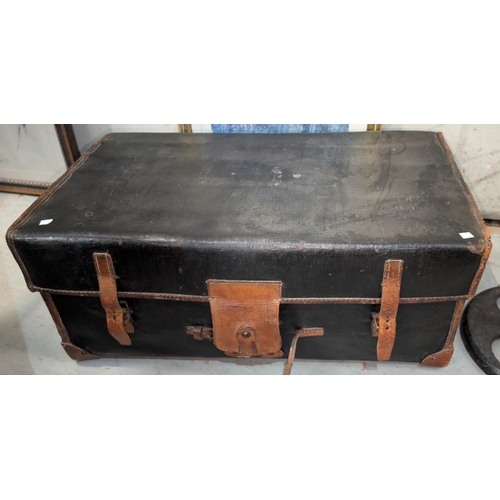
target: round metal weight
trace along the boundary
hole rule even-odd
[[[461,322],[460,329],[462,339],[468,352],[477,365],[487,374],[492,375],[500,375],[500,362],[493,353],[492,349],[492,345],[494,341],[500,338],[500,311],[497,302],[500,297],[500,286],[489,289],[479,294],[469,302],[464,311]]]

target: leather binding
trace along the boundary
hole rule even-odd
[[[281,282],[271,281],[243,281],[207,280],[213,326],[213,339],[215,346],[229,356],[238,357],[280,357],[284,355],[281,350],[282,342],[279,327],[279,310],[282,287]]]
[[[378,337],[377,348],[377,359],[380,361],[386,361],[390,359],[395,340],[396,332],[396,319],[399,306],[400,298],[401,281],[403,268],[403,260],[386,260],[384,267],[384,274],[382,284],[382,293],[380,313],[373,316],[372,325],[372,330],[373,336]]]
[[[134,329],[130,317],[130,312],[125,302],[120,303],[118,299],[116,283],[116,277],[111,256],[107,253],[94,253],[93,258],[97,273],[99,285],[99,290],[101,303],[106,313],[107,328],[110,334],[122,345],[131,345],[131,340],[128,334],[134,333]]]

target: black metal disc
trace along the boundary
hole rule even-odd
[[[500,286],[489,289],[479,294],[470,301],[466,307],[463,315],[460,328],[461,336],[467,350],[472,358],[476,363],[486,374],[493,375],[500,375],[500,362],[493,353],[492,349],[492,345],[494,341],[500,338],[500,310],[496,302],[500,297]]]

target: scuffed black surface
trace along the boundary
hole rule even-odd
[[[482,225],[470,208],[462,180],[451,167],[436,134],[424,132],[388,132],[384,133],[288,134],[116,134],[107,139],[71,177],[21,226],[15,235],[17,248],[35,285],[52,289],[98,290],[91,256],[93,251],[110,251],[120,278],[120,290],[198,294],[206,294],[206,278],[283,280],[285,297],[311,296],[378,297],[383,264],[386,258],[403,258],[405,262],[402,296],[466,295],[481,258],[469,250],[481,246],[484,236]],[[474,239],[463,240],[458,232],[471,231]],[[40,219],[54,219],[50,225],[39,226]]]
[[[443,244],[467,247],[470,243],[459,237],[459,232],[469,231],[479,238],[483,230],[470,210],[462,182],[452,170],[436,134],[425,132],[385,132],[379,133],[289,134],[115,134],[105,141],[59,190],[55,192],[20,229],[22,235],[78,237],[138,236],[179,243],[193,241],[293,244],[306,243],[336,245]],[[39,219],[54,218],[50,226],[38,226]]]
[[[225,357],[209,340],[198,341],[184,331],[187,325],[212,325],[209,304],[202,303],[173,302],[150,300],[127,300],[134,322],[135,332],[131,337],[133,346],[121,346],[107,331],[105,314],[98,298],[59,296],[54,295],[53,299],[74,344],[103,356],[115,355],[119,356],[206,357],[210,358]],[[287,353],[294,334],[302,327],[323,327],[325,332],[323,337],[303,339],[298,342],[296,357],[304,359],[361,360],[376,360],[376,349],[377,339],[372,336],[370,326],[372,312],[378,311],[378,306],[362,305],[285,305],[280,307],[280,330],[283,341],[283,348]],[[391,361],[419,362],[428,355],[440,350],[444,344],[455,306],[453,302],[432,304],[400,305],[396,340]]]
[[[35,286],[65,290],[99,290],[92,258],[93,252],[109,252],[113,259],[119,291],[207,295],[206,279],[259,280],[282,280],[284,297],[379,297],[385,259],[404,259],[401,296],[418,297],[467,294],[481,259],[485,236],[481,220],[472,210],[461,175],[453,169],[436,134],[423,132],[389,132],[381,133],[291,134],[115,134],[108,139],[14,233],[14,244]],[[211,325],[209,304],[143,300],[128,300],[136,329],[132,346],[120,346],[107,332],[104,312],[97,298],[52,296],[74,344],[101,355],[216,357],[223,355],[208,341],[197,341],[185,333],[186,325]],[[324,327],[325,336],[298,342],[298,358],[375,360],[377,340],[371,336],[370,320],[377,306],[345,305],[286,305],[279,310],[285,352],[297,327]],[[396,342],[391,360],[416,362],[441,349],[448,333],[455,303],[400,305]],[[458,233],[470,231],[475,237],[464,241]],[[50,225],[38,226],[41,219],[54,219]]]

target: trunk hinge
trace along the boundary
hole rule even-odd
[[[380,361],[385,361],[390,359],[395,340],[396,332],[396,317],[398,312],[403,264],[403,260],[386,260],[384,268],[384,274],[382,284],[382,291],[380,312],[372,314],[372,332],[373,336],[378,337],[377,348],[377,359]]]
[[[106,313],[106,318],[108,331],[121,345],[131,345],[131,340],[128,334],[134,333],[134,328],[131,320],[130,311],[126,302],[118,300],[116,281],[116,277],[111,256],[107,253],[94,253],[93,258],[98,278],[101,303]]]

